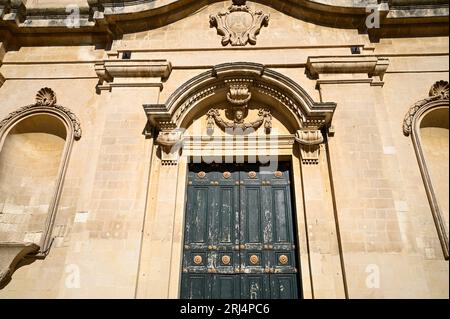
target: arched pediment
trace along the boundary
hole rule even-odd
[[[251,93],[255,96],[262,96],[262,99],[276,101],[295,121],[297,129],[309,128],[318,129],[328,127],[331,123],[336,105],[335,103],[323,103],[315,102],[307,92],[295,82],[278,72],[268,69],[264,65],[252,63],[240,62],[242,63],[227,63],[216,66],[212,69],[193,78],[182,85],[170,96],[165,104],[153,104],[143,105],[151,125],[159,129],[169,123],[174,127],[181,127],[188,114],[200,104],[210,99],[210,105],[226,99],[226,95],[232,83],[245,83]]]

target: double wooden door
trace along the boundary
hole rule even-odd
[[[298,299],[299,291],[290,181],[289,167],[287,163],[280,166],[278,171],[264,172],[261,167],[254,165],[231,166],[191,165],[188,177],[188,183],[181,297],[185,299]]]

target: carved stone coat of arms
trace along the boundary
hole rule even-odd
[[[223,36],[222,43],[226,47],[229,43],[233,46],[244,46],[248,43],[255,45],[257,40],[257,36],[263,26],[268,26],[270,15],[266,14],[261,11],[255,11],[249,8],[246,4],[246,0],[233,0],[233,3],[226,12],[221,12],[215,15],[210,15],[210,21],[211,27],[216,27],[218,34]]]

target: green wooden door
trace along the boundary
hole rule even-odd
[[[297,267],[292,208],[288,165],[280,165],[280,172],[260,172],[260,167],[251,165],[233,166],[191,165],[188,178],[184,253],[183,260],[182,291],[182,299],[298,299]]]

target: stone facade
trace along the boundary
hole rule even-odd
[[[250,159],[270,155],[292,162],[292,170],[302,297],[306,298],[449,298],[448,233],[448,6],[445,1],[317,1],[208,1],[186,0],[122,1],[120,5],[104,0],[18,0],[0,0],[0,289],[0,298],[180,298],[188,161],[212,156]],[[253,127],[247,140],[228,139],[226,127]],[[381,24],[376,28],[367,28],[371,16]],[[258,139],[275,141],[273,146],[261,146]]]

